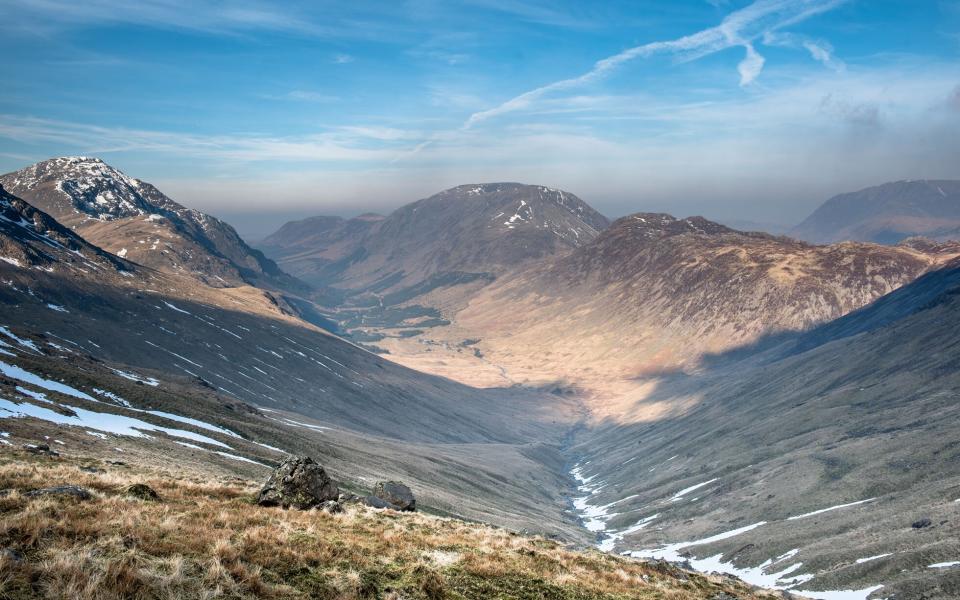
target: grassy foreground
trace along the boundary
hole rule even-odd
[[[736,580],[691,574],[668,565],[627,560],[593,551],[574,552],[551,540],[523,536],[492,527],[421,514],[398,513],[351,506],[342,514],[257,507],[251,500],[257,487],[252,481],[187,479],[159,471],[119,465],[95,464],[104,472],[92,473],[80,469],[88,464],[74,459],[38,457],[5,447],[0,455],[0,489],[11,490],[0,498],[0,598],[314,598],[457,599],[461,598],[588,599],[640,598],[687,599],[771,598],[780,596],[750,589]],[[52,497],[29,498],[22,491],[64,484],[82,485],[95,494],[89,501]],[[124,489],[132,483],[147,483],[162,496],[159,502],[126,497]]]

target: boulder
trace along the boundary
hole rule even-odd
[[[89,500],[94,496],[86,489],[79,486],[71,485],[62,485],[60,486],[49,487],[30,491],[23,494],[26,497],[58,496],[74,498],[78,500]]]
[[[290,507],[305,509],[312,508],[330,500],[337,500],[339,496],[338,486],[332,481],[323,468],[310,457],[287,457],[268,478],[260,492],[257,501],[259,505]]]
[[[362,498],[350,492],[341,491],[338,500],[341,504],[354,503],[361,502]]]
[[[129,486],[124,490],[123,494],[126,496],[135,498],[146,501],[160,501],[160,496],[154,489],[147,485],[142,483],[137,483]]]
[[[928,527],[932,525],[932,521],[928,518],[923,518],[919,520],[912,523],[912,528],[916,529],[920,529]]]
[[[363,502],[364,504],[373,508],[390,509],[399,511],[400,507],[384,500],[376,496],[370,495],[363,498]]]
[[[58,457],[59,453],[53,450],[51,450],[47,444],[27,444],[23,446],[26,451],[30,453],[49,456],[54,457]]]
[[[331,514],[337,514],[341,513],[345,510],[342,505],[339,501],[333,500],[329,500],[324,502],[320,505],[320,509],[324,512]]]
[[[394,481],[383,481],[376,483],[373,491],[373,495],[382,500],[397,507],[398,510],[407,511],[416,511],[416,505],[415,497],[409,487],[400,482]]]

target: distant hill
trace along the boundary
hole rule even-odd
[[[244,283],[305,293],[307,287],[281,270],[260,252],[249,247],[230,225],[216,218],[178,204],[147,183],[130,177],[97,158],[77,157],[61,157],[40,162],[15,172],[0,176],[0,183],[8,191],[47,213],[91,242],[117,255],[159,270],[193,276],[212,286],[231,286]]]
[[[451,274],[466,274],[470,277],[496,275],[527,262],[577,247],[595,238],[609,223],[607,219],[574,195],[545,187],[515,183],[493,183],[459,186],[399,208],[388,216],[366,215],[348,220],[331,217],[317,217],[287,224],[263,241],[262,248],[285,269],[311,284],[331,286],[348,291],[390,292],[434,281],[441,281]]]
[[[907,180],[885,184],[835,196],[828,200],[788,233],[793,237],[816,243],[828,243],[845,240],[868,241],[885,244],[895,244],[909,237],[922,236],[943,240],[960,238],[960,180]]]

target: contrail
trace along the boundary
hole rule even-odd
[[[719,25],[673,40],[652,42],[631,48],[597,61],[589,71],[578,76],[557,81],[534,89],[514,97],[493,108],[471,114],[457,131],[466,131],[487,120],[528,107],[549,93],[577,88],[604,78],[627,62],[661,53],[682,54],[685,60],[694,60],[725,49],[740,46],[746,50],[746,56],[738,65],[741,85],[748,85],[759,75],[765,61],[753,46],[753,41],[832,9],[848,0],[758,0],[753,3],[726,16]],[[404,156],[414,156],[444,135],[436,134],[418,145]]]

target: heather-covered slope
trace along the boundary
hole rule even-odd
[[[471,346],[488,361],[500,365],[517,381],[564,381],[570,384],[607,387],[615,381],[672,370],[695,368],[705,354],[718,353],[744,346],[777,332],[801,331],[842,316],[894,290],[960,253],[960,245],[914,241],[893,247],[851,243],[817,246],[783,237],[740,232],[701,218],[676,219],[668,215],[643,213],[622,218],[592,242],[569,253],[502,277],[473,296],[466,308],[448,316],[451,327],[429,330],[421,336],[453,344],[464,339],[479,340]],[[388,345],[395,354],[423,352],[423,344]]]

